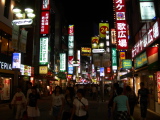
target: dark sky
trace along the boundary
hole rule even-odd
[[[75,40],[76,40],[78,45],[81,46],[90,46],[91,38],[92,37],[95,35],[97,35],[99,22],[101,22],[101,20],[105,21],[112,22],[113,16],[112,12],[113,12],[112,6],[113,0],[62,0],[64,5],[65,15],[68,20],[70,24],[74,24],[75,28]]]

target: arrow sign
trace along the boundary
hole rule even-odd
[[[92,53],[104,53],[106,51],[103,49],[92,49]]]

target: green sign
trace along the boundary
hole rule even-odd
[[[132,60],[130,59],[123,59],[122,62],[122,68],[125,69],[131,69],[132,67]]]
[[[147,64],[147,61],[146,52],[143,53],[139,55],[139,56],[135,58],[134,63],[134,67],[137,68],[141,67],[146,64]]]
[[[48,37],[44,37],[40,38],[40,54],[39,61],[40,65],[47,65],[48,63]]]
[[[116,48],[112,48],[112,68],[113,70],[117,70],[117,55]]]
[[[66,71],[66,53],[60,53],[60,71]]]

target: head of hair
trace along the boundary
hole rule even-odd
[[[60,86],[56,86],[54,91],[53,92],[55,95],[57,91],[56,90],[58,87],[60,95],[62,92],[62,88]]]
[[[78,88],[77,93],[79,93],[83,96],[85,96],[85,93],[83,89],[79,89]]]
[[[131,91],[131,87],[130,86],[126,86],[126,90],[129,91]]]
[[[144,82],[141,82],[140,85],[143,86],[144,86]]]
[[[114,83],[113,85],[115,89],[119,88],[119,84],[118,83]]]
[[[123,88],[122,87],[118,87],[117,90],[117,94],[120,95],[123,93]]]
[[[72,87],[67,87],[66,90],[68,90],[70,92],[70,96],[73,97],[75,95],[74,88]]]

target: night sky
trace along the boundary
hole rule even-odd
[[[112,9],[113,4],[113,0],[62,0],[62,4],[64,5],[65,15],[68,20],[70,24],[74,24],[75,28],[75,41],[77,41],[77,45],[83,47],[81,46],[88,47],[86,46],[91,46],[91,37],[98,35],[98,26],[102,19],[104,23],[106,21],[108,21],[110,24],[113,20],[112,21],[113,17],[113,7]]]

